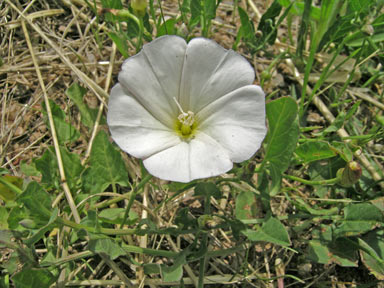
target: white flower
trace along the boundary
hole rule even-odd
[[[233,162],[241,162],[250,158],[259,148],[266,134],[265,117],[265,103],[264,94],[260,87],[252,84],[254,80],[254,71],[249,63],[242,56],[231,50],[226,50],[211,40],[202,38],[195,38],[187,44],[184,39],[176,36],[163,36],[145,45],[141,52],[125,61],[119,74],[119,82],[112,89],[109,101],[107,120],[114,141],[125,151],[135,157],[143,159],[143,164],[152,175],[162,179],[183,182],[188,182],[195,179],[216,176],[226,172],[233,167]]]

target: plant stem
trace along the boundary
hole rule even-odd
[[[297,181],[304,184],[311,185],[331,185],[335,184],[339,182],[339,178],[338,177],[330,179],[320,180],[308,180],[294,176],[285,174],[283,174],[283,177],[292,180]]]
[[[139,32],[138,39],[136,47],[137,52],[141,49],[143,41],[144,30],[144,26],[143,19],[142,17],[139,17]]]
[[[124,196],[114,198],[97,204],[93,206],[91,206],[92,209],[96,209],[94,208],[100,209],[111,205],[112,204],[116,203],[125,199],[128,198],[128,195],[131,199],[130,195],[135,191],[131,191],[129,192],[122,195]],[[152,177],[151,175],[147,175],[147,176],[143,178],[141,182],[133,189],[139,191],[143,188],[143,187]]]
[[[123,229],[105,228],[99,227],[96,228],[87,226],[82,224],[78,224],[72,221],[61,218],[57,218],[57,223],[79,230],[82,229],[90,233],[98,234],[113,235],[117,236],[118,235],[132,235],[136,234],[141,235],[148,234],[146,235],[158,234],[162,235],[171,233],[169,229],[162,229],[150,231],[143,229],[131,229],[127,228]],[[175,235],[188,234],[193,234],[197,232],[197,229],[190,229],[186,230],[176,230],[172,231]]]
[[[18,187],[12,183],[7,181],[7,180],[4,179],[4,177],[0,177],[0,184],[2,184],[12,191],[14,192],[18,195],[22,193],[22,190]]]
[[[129,201],[123,217],[122,223],[120,225],[120,230],[123,227],[129,215],[129,212],[132,206],[137,194],[143,187],[152,177],[152,175],[148,174],[142,179],[142,180],[134,189],[131,193]]]
[[[206,255],[201,258],[200,261],[199,267],[199,271],[198,288],[203,288],[204,286],[204,278],[206,262],[209,257],[208,256],[206,252]],[[205,204],[204,213],[205,215],[209,215],[210,213],[210,205],[211,195],[209,194],[205,196],[205,201],[204,206]],[[207,232],[203,234],[201,242],[201,246],[204,247],[208,247],[208,234]]]

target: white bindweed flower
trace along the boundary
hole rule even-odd
[[[243,57],[231,50],[226,50],[211,40],[202,38],[195,38],[187,44],[185,40],[177,36],[163,36],[145,45],[139,53],[124,62],[118,77],[119,81],[111,90],[107,119],[113,140],[125,151],[135,157],[142,159],[145,167],[153,175],[162,179],[183,182],[188,182],[195,179],[216,176],[226,172],[232,168],[233,164],[247,160],[258,150],[266,134],[265,117],[265,101],[264,94],[260,87],[252,84],[255,77],[253,68]]]

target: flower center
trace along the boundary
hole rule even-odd
[[[193,133],[196,126],[194,113],[192,111],[184,112],[182,108],[175,97],[173,98],[181,113],[178,117],[178,121],[176,125],[176,131],[180,134],[185,138],[187,138],[191,137]]]

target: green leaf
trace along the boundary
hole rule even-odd
[[[1,199],[6,202],[14,200],[20,192],[23,185],[23,178],[17,177],[18,176],[7,175],[3,175],[5,176],[0,176],[1,180],[0,185],[0,199]]]
[[[360,246],[365,249],[360,250],[361,259],[364,264],[376,278],[380,280],[384,280],[384,230],[375,230],[368,233],[362,237],[359,241]]]
[[[175,25],[177,21],[173,18],[171,18],[162,23],[162,24],[159,28],[157,33],[157,37],[159,37],[165,35],[175,35],[177,31],[176,30]]]
[[[102,7],[105,8],[122,9],[123,9],[123,4],[122,6],[121,0],[101,0]]]
[[[369,203],[361,203],[357,204],[351,204],[344,208],[344,220],[340,226],[336,229],[335,234],[337,236],[350,236],[359,235],[370,231],[379,225],[383,224],[383,215],[379,208]]]
[[[169,282],[178,281],[182,278],[183,272],[183,267],[180,263],[180,265],[173,265],[171,266],[161,265],[161,275],[164,282]]]
[[[47,185],[51,187],[58,187],[59,185],[59,178],[60,180],[56,156],[54,152],[53,153],[54,149],[53,147],[48,147],[41,158],[34,160],[35,165],[36,169],[40,172],[42,176],[41,183]]]
[[[124,58],[128,58],[130,56],[129,53],[129,49],[127,41],[128,40],[124,33],[119,33],[109,32],[108,35],[116,45],[116,46],[121,54],[122,54]]]
[[[65,121],[65,114],[57,104],[50,100],[50,104],[53,120],[55,126],[55,130],[57,135],[58,140],[60,144],[64,144],[68,142],[73,142],[77,140],[79,138],[80,134],[73,126]],[[45,103],[43,103],[44,112],[43,113],[47,116],[46,110]],[[46,119],[47,126],[50,127],[48,119]]]
[[[253,219],[256,217],[257,211],[257,200],[256,196],[253,192],[249,191],[241,191],[236,198],[236,202],[235,212],[236,218],[240,220],[249,219]]]
[[[179,281],[182,277],[183,273],[183,265],[187,263],[186,260],[186,255],[190,252],[187,250],[181,252],[179,256],[174,260],[174,264],[169,266],[168,266],[164,264],[158,264],[152,263],[148,264],[144,264],[144,273],[147,274],[160,274],[164,282],[175,282]]]
[[[32,164],[27,164],[25,160],[21,161],[20,166],[21,172],[26,176],[41,176],[41,174],[36,168],[35,162],[30,163]]]
[[[178,210],[176,215],[174,223],[181,229],[187,229],[191,227],[193,228],[197,226],[197,222],[196,218],[192,217],[189,212],[191,210],[187,207],[185,207]]]
[[[216,16],[216,0],[205,0],[203,1],[204,5],[204,11],[206,19],[210,20],[215,18]]]
[[[79,155],[75,153],[71,153],[64,147],[60,147],[60,151],[63,163],[66,179],[71,190],[72,190],[77,186],[82,172],[84,168],[81,164],[81,161]]]
[[[8,219],[7,220],[8,224],[8,228],[12,230],[23,231],[26,229],[20,225],[19,222],[25,219],[28,219],[29,215],[27,209],[24,207],[14,206],[9,213]]]
[[[242,32],[241,33],[242,37],[247,41],[253,41],[256,39],[255,36],[255,30],[253,24],[253,23],[249,18],[247,13],[239,6],[238,5],[239,17],[240,15],[241,26],[240,28]]]
[[[329,264],[336,263],[342,266],[347,267],[358,267],[358,261],[356,257],[354,248],[344,242],[339,244],[339,247],[342,243],[344,245],[337,250],[344,249],[344,252],[348,252],[348,255],[338,255],[337,252],[341,252],[336,250],[331,249],[324,243],[320,241],[316,240],[310,240],[309,245],[308,258],[317,263],[325,264]]]
[[[379,197],[370,201],[373,205],[374,205],[384,213],[384,196],[380,197]]]
[[[262,37],[257,41],[260,43],[267,43],[271,45],[273,45],[276,39],[277,33],[277,29],[276,25],[275,18],[279,16],[282,9],[282,7],[279,2],[278,0],[275,0],[264,14],[260,20],[257,30],[262,32]]]
[[[8,214],[9,216],[7,209],[5,207],[1,206],[0,207],[0,230],[8,229],[8,224],[7,219],[8,221]]]
[[[125,209],[123,208],[106,208],[108,209],[103,209],[99,214],[98,216],[101,221],[108,223],[114,224],[118,224],[122,222],[125,211]],[[132,225],[137,222],[138,218],[138,216],[136,212],[130,210],[129,212],[129,216],[126,222],[124,222],[128,225]]]
[[[372,4],[376,2],[377,1],[367,0],[349,0],[348,3],[350,8],[355,12],[362,12],[360,11],[369,8]]]
[[[190,253],[189,250],[183,250],[179,255],[174,261],[173,265],[169,266],[162,264],[160,266],[160,271],[162,278],[164,282],[173,282],[178,281],[182,278],[183,272],[183,265],[187,263],[186,260],[186,255]]]
[[[29,210],[31,216],[34,217],[35,222],[42,221],[47,222],[51,216],[51,201],[50,196],[38,183],[33,181],[29,183],[24,192],[18,197],[16,201],[20,203],[23,203],[25,207]]]
[[[190,0],[183,0],[182,4],[180,8],[180,10],[182,13],[183,17],[185,17],[185,14],[190,12]]]
[[[200,20],[201,13],[202,9],[200,2],[200,0],[190,0],[190,7],[191,15],[190,24],[192,27],[196,25],[197,25]]]
[[[90,167],[83,173],[83,177],[85,190],[94,193],[99,193],[104,191],[110,184],[114,185],[118,184],[125,187],[128,186],[128,174],[123,160],[120,154],[109,141],[107,134],[104,131],[100,131],[95,138],[90,157]]]
[[[14,242],[12,239],[14,238],[14,232],[9,230],[0,230],[0,248],[5,248],[3,247],[11,246],[15,243]]]
[[[263,226],[256,231],[248,229],[248,230],[241,232],[251,241],[261,241],[268,242],[283,246],[287,246],[292,245],[288,234],[283,224],[276,218],[271,217],[264,223],[263,222]]]
[[[48,287],[56,281],[56,277],[47,269],[38,269],[32,268],[30,269],[24,269],[19,272],[12,277],[12,280],[15,286],[15,288],[35,288]]]
[[[113,260],[120,256],[126,255],[126,252],[116,243],[110,239],[108,238],[95,238],[97,239],[92,239],[89,241],[88,248],[91,251],[95,253],[104,253],[106,254]]]
[[[320,141],[316,141],[318,142],[307,142],[301,145],[296,149],[295,153],[301,158],[304,163],[307,163],[324,159],[330,158],[336,156],[336,151],[330,147],[330,145],[326,142]]]
[[[37,242],[45,236],[46,232],[53,230],[56,226],[56,222],[58,214],[58,208],[56,207],[52,210],[51,216],[46,224],[38,229],[39,230],[34,230],[34,232],[32,236],[24,240],[24,243],[29,247]],[[31,224],[35,224],[36,220],[35,218],[35,222]]]
[[[35,166],[38,171],[42,174],[42,178],[41,182],[51,187],[58,187],[60,182],[59,172],[57,158],[54,148],[51,145],[45,152],[41,158],[35,161]],[[81,173],[84,169],[81,163],[79,155],[75,153],[71,153],[64,147],[60,147],[60,153],[62,158],[66,179],[71,190],[75,188],[78,184]]]
[[[343,127],[345,120],[346,115],[345,112],[341,111],[337,116],[330,126],[327,127],[324,131],[324,133],[328,133],[337,131],[338,130]]]
[[[56,118],[61,120],[65,120],[66,115],[64,111],[52,100],[49,100],[52,116]],[[42,106],[44,110],[45,116],[46,114],[46,106],[44,101],[42,104]]]
[[[90,109],[84,102],[84,96],[87,92],[87,90],[76,83],[73,83],[66,91],[66,95],[75,103],[79,110],[81,116],[81,120],[83,124],[89,128],[92,128],[96,119],[97,115],[97,109]],[[128,52],[128,47],[125,47],[127,50]],[[125,56],[124,54],[121,55]]]
[[[299,137],[299,127],[297,121],[297,112],[298,110],[296,102],[292,98],[286,97],[282,97],[267,104],[266,109],[269,126],[269,131],[266,140],[267,145],[266,152],[263,162],[265,163],[269,162],[269,166],[271,171],[272,185],[274,189],[280,185],[281,178],[281,174],[288,168]]]
[[[220,191],[214,183],[210,182],[200,182],[202,183],[198,183],[195,188],[195,196],[204,196],[204,197],[208,196],[208,195],[213,197],[216,199],[220,199],[222,195],[221,191]]]
[[[148,263],[143,265],[144,273],[147,274],[159,274],[161,273],[160,268],[160,264],[152,263]]]

